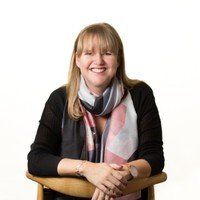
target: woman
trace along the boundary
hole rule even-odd
[[[71,60],[68,83],[52,92],[45,105],[34,142],[31,146],[31,150],[28,155],[28,169],[31,174],[42,176],[63,176],[76,175],[84,177],[96,187],[92,200],[101,199],[146,199],[146,189],[138,192],[123,196],[123,191],[127,184],[127,181],[133,178],[149,177],[162,171],[164,163],[162,135],[160,118],[151,88],[148,85],[141,81],[129,79],[126,75],[125,70],[123,46],[120,37],[114,28],[105,22],[88,26],[80,32],[75,42]],[[64,196],[58,193],[54,192],[54,199],[79,199],[68,196]]]

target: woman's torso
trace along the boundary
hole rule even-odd
[[[102,135],[105,128],[106,123],[107,119],[107,116],[103,117],[97,116],[95,118],[96,127],[100,135]]]

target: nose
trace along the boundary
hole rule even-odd
[[[104,64],[104,60],[103,59],[102,54],[99,53],[95,55],[94,60],[94,64],[96,65],[100,65]]]

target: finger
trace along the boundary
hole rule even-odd
[[[122,175],[119,171],[115,170],[114,170],[111,172],[113,176],[123,184],[126,186],[127,185],[127,181],[125,177],[125,176]]]
[[[108,165],[110,165],[110,166],[116,170],[120,170],[124,168],[123,167],[122,165],[118,165],[118,164],[113,163]]]
[[[113,184],[114,184],[115,188],[116,187],[121,191],[123,191],[126,187],[126,185],[124,184],[119,180],[113,176],[110,176],[109,179],[106,179]]]
[[[116,196],[111,189],[110,191],[109,188],[105,187],[105,186],[101,184],[97,186],[99,187],[98,188],[106,194],[106,195],[111,196]]]
[[[91,200],[97,200],[99,195],[99,190],[100,189],[96,188]]]
[[[110,200],[110,197],[107,195],[105,195],[105,200]]]
[[[117,187],[112,183],[109,181],[104,181],[104,185],[111,190],[112,190],[115,195],[121,195],[122,193],[123,192],[119,189],[117,188],[119,187]]]
[[[99,193],[98,200],[104,200],[105,198],[105,193],[104,192],[99,190]]]
[[[127,180],[127,185],[128,183],[128,179],[129,181],[132,177],[129,172],[125,171],[120,171],[121,175]]]
[[[121,197],[123,194],[116,194],[116,192],[113,191],[113,190],[109,190],[110,191],[110,195],[107,195],[109,197],[109,200],[110,198],[117,198],[117,197]],[[105,195],[106,195],[106,194]]]

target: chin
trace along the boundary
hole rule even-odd
[[[100,83],[95,82],[94,84],[93,82],[94,87],[96,87],[100,89],[101,87],[102,89],[105,88],[108,84],[104,82],[102,83],[101,81]]]
[[[94,85],[99,85],[99,86],[103,85],[104,86],[109,84],[110,83],[110,79],[108,78],[106,78],[102,79],[102,78],[98,80],[98,78],[95,79],[94,77],[93,82]]]

